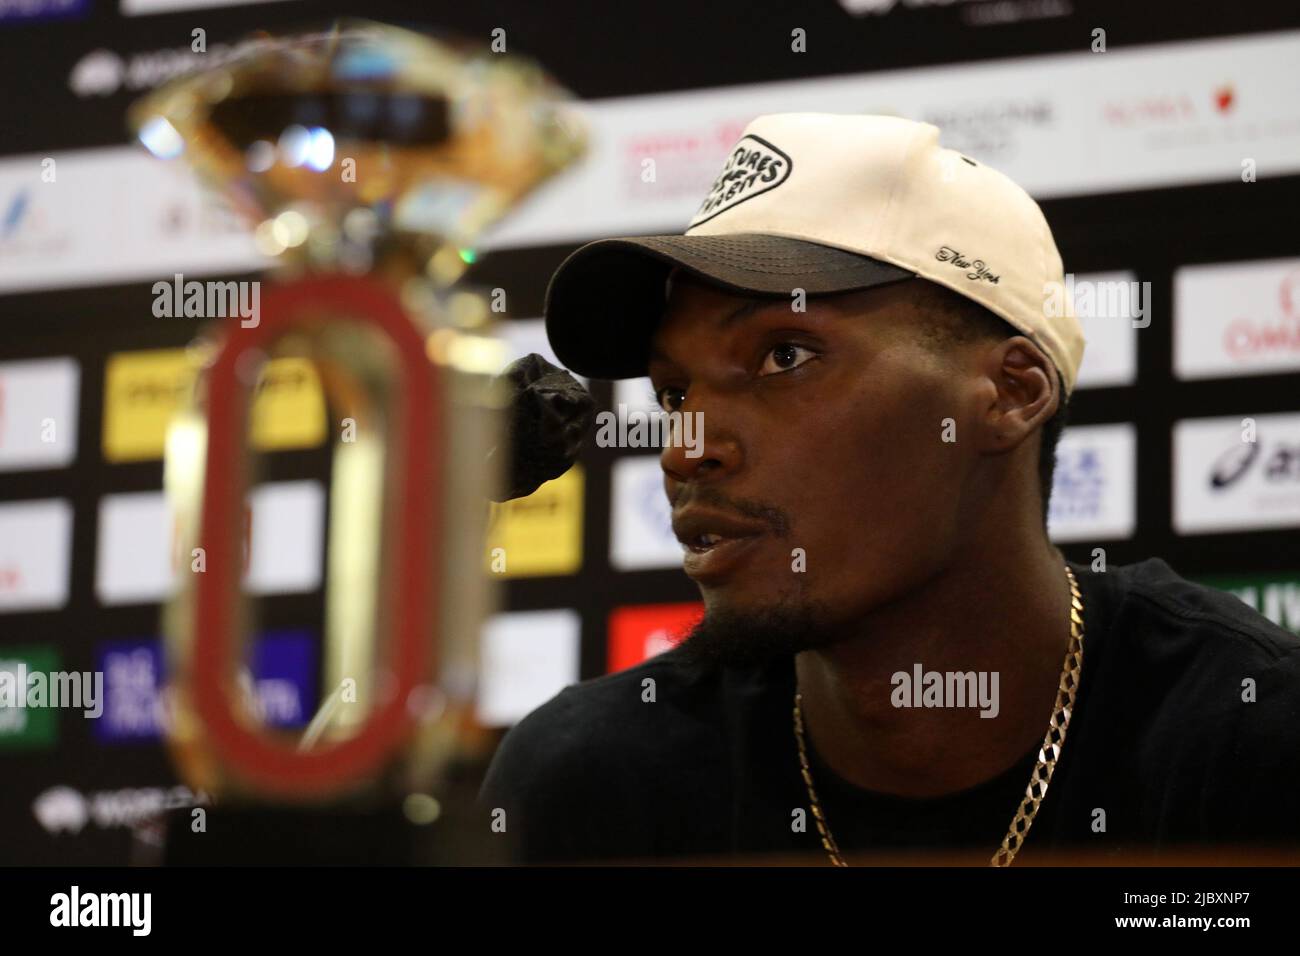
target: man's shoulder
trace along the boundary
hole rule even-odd
[[[528,862],[644,856],[662,848],[661,820],[654,808],[689,806],[701,811],[722,795],[721,777],[727,766],[720,673],[688,663],[674,650],[622,671],[570,685],[510,728],[495,752],[479,792],[480,807],[505,813],[519,841],[519,860]],[[670,814],[677,831],[690,832],[688,824]]]
[[[529,713],[511,732],[539,736],[553,735],[560,741],[568,736],[564,731],[582,734],[584,743],[590,744],[604,736],[624,740],[628,730],[650,722],[657,724],[665,718],[681,718],[698,711],[717,697],[720,672],[693,662],[677,647],[623,670],[568,685],[555,696]]]
[[[1263,616],[1230,592],[1185,579],[1158,558],[1122,568],[1112,583],[1120,597],[1108,640],[1120,645],[1103,682],[1111,684],[1105,697],[1113,712],[1112,729],[1151,768],[1161,787],[1172,793],[1195,794],[1195,820],[1188,824],[1201,840],[1280,843],[1300,841],[1300,637]]]
[[[1184,651],[1205,658],[1230,659],[1284,668],[1299,664],[1300,637],[1270,620],[1226,590],[1189,580],[1175,571],[1163,559],[1156,558],[1113,568],[1108,574],[1117,597],[1116,624],[1121,628],[1130,627],[1126,639],[1153,642],[1185,642]],[[1149,626],[1143,631],[1130,630],[1139,619]]]
[[[1140,699],[1129,706],[1158,715],[1152,724],[1165,740],[1178,736],[1181,746],[1196,749],[1200,759],[1232,761],[1246,768],[1255,765],[1300,774],[1300,636],[1266,618],[1230,592],[1183,578],[1161,559],[1152,559],[1108,571],[1117,600],[1108,641],[1116,646],[1110,681],[1119,681]]]
[[[676,648],[632,667],[567,686],[512,727],[501,741],[491,765],[485,787],[507,786],[511,789],[531,789],[546,785],[580,786],[592,780],[592,770],[615,772],[634,767],[640,776],[652,771],[652,764],[666,759],[689,760],[691,748],[717,735],[721,705],[720,671],[691,662]]]

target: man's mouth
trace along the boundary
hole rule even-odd
[[[683,568],[686,574],[699,584],[716,584],[735,573],[755,550],[763,536],[757,534],[743,537],[725,537],[713,535],[711,543],[698,546],[693,544],[687,547],[683,562]]]
[[[720,580],[733,572],[744,558],[750,554],[767,529],[760,524],[720,513],[688,508],[673,516],[673,531],[685,549],[683,565],[685,572],[699,583],[709,583]]]
[[[719,543],[730,539],[725,538],[717,534],[701,534],[687,544],[688,550],[697,553],[702,553],[707,551]]]

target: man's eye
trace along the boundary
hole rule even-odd
[[[801,365],[817,354],[813,350],[791,343],[781,343],[769,351],[759,372],[760,375],[776,374],[781,372],[788,371]]]
[[[666,386],[657,390],[653,394],[653,399],[660,408],[670,412],[678,409],[684,400],[685,390],[677,387]]]

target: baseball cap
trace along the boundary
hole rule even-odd
[[[587,243],[568,256],[552,277],[546,292],[545,323],[551,346],[562,363],[579,374],[608,380],[646,375],[650,339],[665,307],[666,278],[676,267],[737,293],[788,296],[799,287],[809,296],[858,290],[919,277],[947,288],[986,307],[1035,342],[1056,363],[1066,395],[1073,391],[1086,342],[1064,282],[1062,261],[1045,218],[1035,201],[1006,175],[939,144],[940,130],[934,125],[890,116],[817,113],[778,113],[756,117],[743,131],[683,234],[611,238]]]

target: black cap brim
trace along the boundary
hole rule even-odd
[[[811,295],[859,290],[915,277],[913,272],[872,258],[804,240],[762,234],[732,234],[703,236],[664,235],[597,240],[580,247],[563,262],[548,284],[544,315],[548,339],[558,359],[573,372],[593,378],[615,379],[645,376],[651,337],[665,307],[665,280],[675,266],[738,294],[789,296],[796,287]]]

